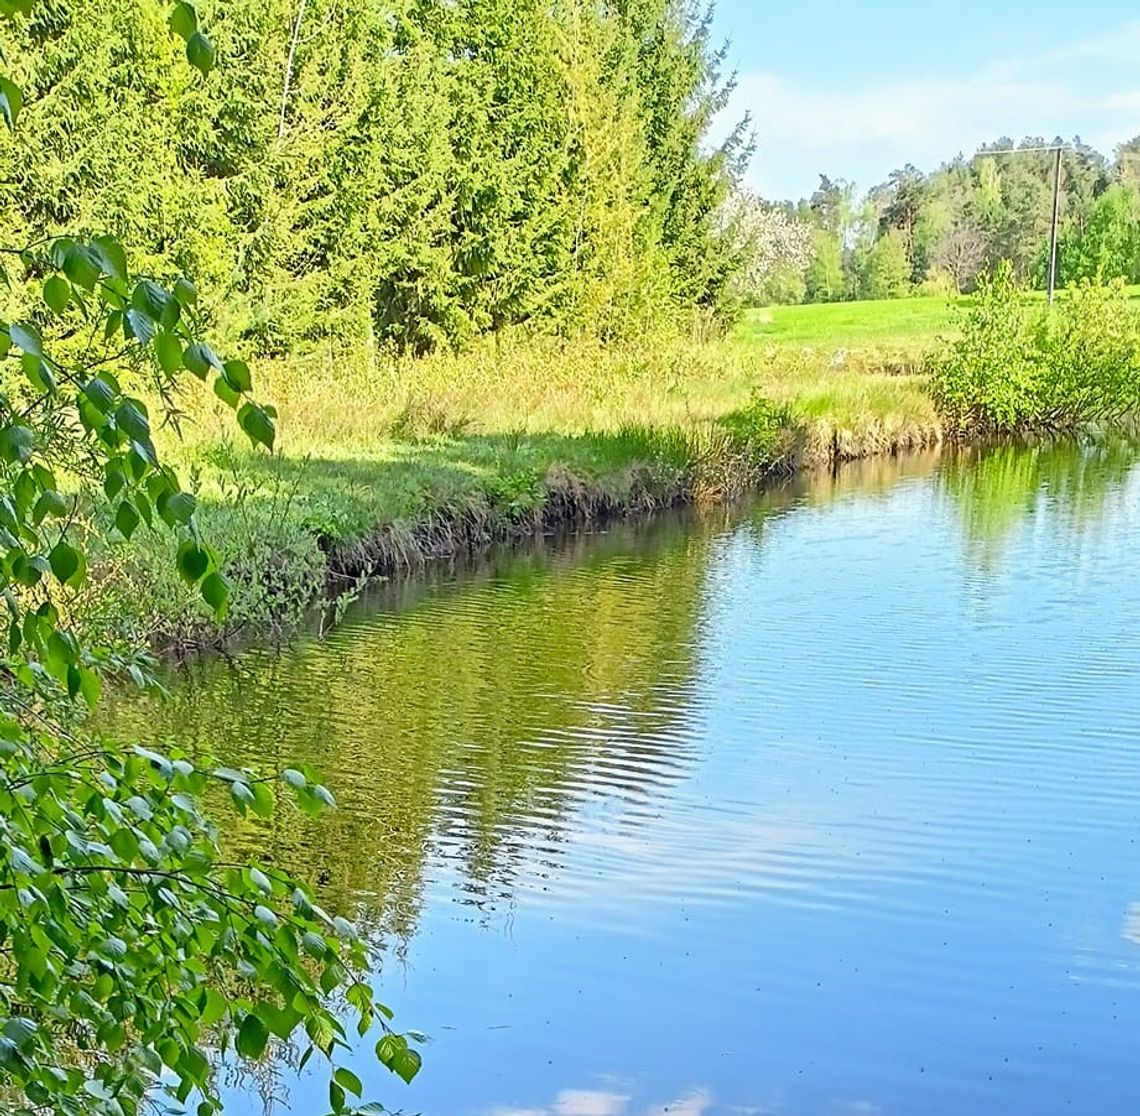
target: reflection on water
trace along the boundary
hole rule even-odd
[[[290,814],[239,823],[227,838],[245,852],[290,865],[391,951],[381,983],[401,1022],[433,1034],[425,1071],[409,1091],[365,1064],[375,1095],[428,1116],[642,1116],[661,1113],[998,1112],[1135,1111],[1140,1086],[1129,1079],[1140,1016],[1140,860],[1140,586],[1131,560],[1140,542],[1140,506],[1132,448],[1050,446],[882,461],[798,482],[731,514],[659,520],[492,561],[456,580],[440,574],[379,589],[326,641],[199,664],[174,680],[164,706],[120,701],[116,729],[155,740],[174,734],[248,765],[318,764],[342,807],[316,824]],[[290,1082],[295,1111],[319,1105],[318,1079]]]

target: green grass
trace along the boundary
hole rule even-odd
[[[928,346],[950,328],[950,301],[944,297],[923,297],[895,300],[780,306],[749,311],[736,332],[737,340],[745,344],[772,343],[804,347],[837,348],[857,348],[869,346],[920,349]]]
[[[522,338],[416,359],[266,362],[255,368],[255,395],[280,410],[278,449],[273,457],[251,453],[235,430],[232,413],[211,395],[192,390],[183,402],[187,415],[181,439],[164,431],[161,449],[196,486],[204,532],[221,554],[235,581],[233,623],[250,628],[298,620],[330,576],[351,579],[359,570],[385,570],[488,541],[531,534],[563,515],[591,515],[649,508],[683,499],[722,499],[753,483],[775,453],[769,413],[753,405],[761,397],[781,408],[780,454],[803,464],[929,444],[939,427],[921,374],[875,345],[837,357],[831,348],[810,352],[794,336],[853,336],[850,315],[881,323],[858,336],[890,337],[884,322],[899,306],[858,307],[795,307],[801,322],[771,338],[744,326],[728,340],[700,343],[678,340],[623,347]],[[89,609],[95,624],[115,628],[128,640],[147,632],[178,642],[210,635],[210,625],[196,597],[177,581],[168,542],[151,536],[140,546],[107,550]]]
[[[748,311],[734,335],[739,344],[750,345],[769,343],[831,350],[877,348],[901,352],[915,352],[927,349],[941,337],[953,334],[952,299],[941,296],[889,300],[781,306]],[[1129,288],[1130,297],[1140,300],[1140,286]],[[1035,292],[1033,297],[1044,299],[1044,292]],[[969,297],[965,296],[957,301],[968,303]]]

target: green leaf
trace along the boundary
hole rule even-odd
[[[221,363],[208,345],[201,342],[196,342],[188,346],[184,354],[184,362],[187,368],[200,379],[204,380],[211,368],[221,370]]]
[[[103,414],[107,414],[110,410],[117,393],[110,383],[101,376],[95,376],[83,387],[83,392],[87,399]]]
[[[168,373],[173,373],[181,367],[183,362],[183,351],[180,343],[174,335],[168,332],[161,332],[155,336],[155,347],[156,357],[161,368]]]
[[[57,387],[56,380],[51,368],[44,358],[29,352],[25,352],[21,359],[21,366],[29,381],[38,392],[54,393]]]
[[[26,353],[42,356],[42,340],[39,332],[33,324],[28,322],[14,323],[9,326],[9,335],[12,343]]]
[[[217,1023],[225,1016],[227,1008],[227,1000],[213,988],[207,988],[205,992],[205,998],[201,1016],[201,1021],[204,1026],[211,1027]]]
[[[82,570],[82,556],[76,549],[65,542],[61,541],[50,551],[49,560],[52,571],[58,581],[64,584],[71,585]]]
[[[126,255],[124,250],[117,240],[110,236],[102,235],[95,238],[92,244],[93,250],[105,274],[115,279],[123,281],[127,279],[128,269]]]
[[[124,537],[129,540],[137,528],[140,521],[140,516],[132,504],[125,500],[117,508],[115,520],[115,526]]]
[[[198,29],[198,24],[196,12],[193,6],[180,0],[174,7],[169,18],[169,25],[172,31],[185,41],[189,40]]]
[[[268,817],[272,814],[275,801],[271,790],[263,783],[250,784],[252,799],[249,804],[256,814],[263,817]]]
[[[197,301],[198,296],[196,287],[189,279],[182,277],[176,281],[173,290],[174,297],[185,307],[193,306]]]
[[[10,464],[15,463],[26,464],[33,455],[36,445],[36,437],[34,431],[25,424],[17,422],[0,429],[0,458]]]
[[[334,1073],[334,1080],[347,1092],[359,1098],[362,1094],[363,1088],[361,1081],[357,1076],[345,1067],[338,1067]]]
[[[237,408],[241,400],[240,393],[234,390],[224,377],[220,376],[214,382],[213,389],[216,396],[232,408]]]
[[[61,493],[53,489],[46,489],[36,502],[32,515],[34,523],[38,526],[47,516],[64,517],[71,509],[71,505]]]
[[[409,1085],[421,1068],[421,1059],[419,1054],[409,1048],[405,1039],[398,1035],[390,1034],[385,1036],[376,1044],[376,1054],[379,1060]]]
[[[244,361],[236,360],[226,361],[223,367],[224,378],[233,390],[240,393],[249,392],[252,387],[252,379],[249,367]]]
[[[20,88],[4,75],[0,75],[0,112],[10,130],[14,130],[17,120],[23,104],[23,97]]]
[[[249,868],[249,874],[251,882],[263,893],[267,895],[272,894],[273,888],[272,883],[268,876],[262,871],[255,866]]]
[[[189,62],[204,75],[208,75],[214,65],[215,59],[215,50],[211,42],[200,31],[196,31],[187,42],[186,52]]]
[[[196,509],[196,500],[192,494],[185,492],[178,492],[163,498],[158,499],[156,506],[162,519],[171,527],[178,525],[188,525]]]
[[[156,331],[155,322],[144,312],[132,307],[125,311],[125,324],[131,337],[144,345],[149,343],[155,335]]]
[[[268,1030],[262,1020],[252,1013],[248,1013],[244,1018],[237,1033],[235,1044],[237,1052],[246,1059],[255,1060],[260,1058],[264,1054],[267,1044],[269,1035]]]
[[[169,331],[177,322],[180,315],[180,306],[176,299],[160,285],[150,280],[142,280],[135,287],[131,296],[131,307],[140,311],[155,322],[160,324]]]
[[[73,243],[66,251],[62,265],[65,275],[77,286],[89,291],[93,289],[102,272],[100,262],[94,250],[85,245]]]
[[[179,573],[188,584],[197,584],[203,577],[211,565],[211,557],[209,551],[204,547],[192,541],[183,542],[177,551],[176,562]]]
[[[275,430],[273,422],[264,409],[255,403],[246,403],[239,410],[237,416],[238,423],[254,444],[264,445],[267,449],[272,450],[275,437]]]
[[[42,293],[43,300],[47,306],[57,314],[62,314],[71,300],[72,289],[70,283],[60,275],[51,275],[44,282]]]
[[[305,775],[296,769],[286,768],[282,773],[282,778],[285,783],[291,787],[298,790],[302,789],[308,784]]]
[[[220,621],[225,617],[227,611],[229,595],[229,584],[220,572],[215,572],[208,575],[201,585],[201,593],[205,601],[214,611],[216,619]]]
[[[275,927],[279,924],[276,914],[270,909],[261,904],[257,904],[254,909],[254,915],[257,920],[267,927]]]
[[[142,404],[134,400],[127,399],[121,404],[115,414],[116,424],[132,441],[145,442],[149,441],[150,435],[149,419]]]

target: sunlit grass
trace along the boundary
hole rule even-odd
[[[954,336],[953,311],[955,303],[969,304],[969,295],[953,299],[943,296],[932,296],[889,300],[779,306],[748,311],[735,332],[736,339],[745,344],[769,343],[805,347],[816,347],[831,351],[875,347],[891,352],[913,353],[927,349],[941,337]],[[1140,300],[1140,285],[1128,289],[1131,298]],[[1030,298],[1045,300],[1044,291],[1031,293]],[[1066,291],[1060,290],[1057,297],[1066,298]]]
[[[234,427],[232,412],[209,393],[187,392],[181,436],[164,429],[162,450],[195,482],[203,530],[239,583],[234,619],[255,628],[270,618],[300,615],[329,575],[415,563],[432,554],[541,530],[549,515],[640,510],[682,499],[720,499],[750,482],[757,465],[749,415],[758,397],[772,401],[787,417],[781,451],[791,463],[808,464],[930,444],[939,429],[915,355],[875,346],[836,352],[737,335],[700,343],[677,339],[620,346],[519,338],[413,359],[361,355],[360,359],[265,361],[254,367],[255,394],[280,412],[275,455],[253,453]],[[207,626],[196,598],[177,582],[167,544],[158,535],[128,555],[107,555],[103,613],[136,637],[140,628],[186,639]]]

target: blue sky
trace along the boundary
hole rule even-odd
[[[727,115],[734,119],[751,110],[758,147],[749,182],[763,197],[782,198],[811,193],[821,172],[852,179],[863,189],[883,180],[892,169],[911,161],[925,170],[999,135],[1076,135],[1109,153],[1116,144],[1140,132],[1140,5],[1134,0],[1063,3],[1053,0],[957,0],[953,3],[891,0],[868,2],[720,0],[715,20],[718,39],[731,38],[730,59],[740,81]]]

